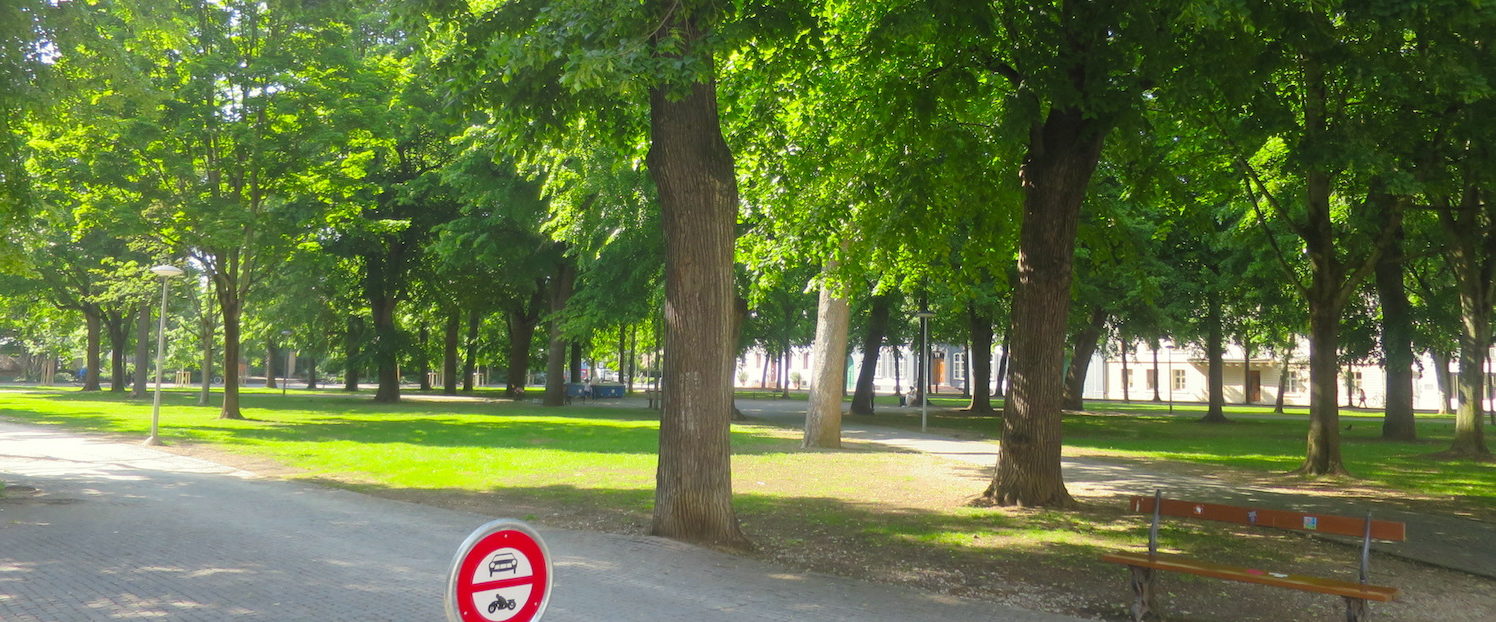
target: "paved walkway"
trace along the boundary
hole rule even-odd
[[[1457,516],[1411,512],[1377,500],[1289,493],[1275,490],[1239,486],[1213,477],[1195,478],[1144,471],[1138,461],[1067,457],[1061,461],[1065,480],[1072,493],[1084,496],[1133,496],[1162,489],[1166,496],[1196,501],[1260,505],[1273,508],[1356,516],[1372,511],[1375,518],[1406,522],[1408,540],[1403,543],[1376,543],[1375,551],[1496,579],[1496,524]],[[843,418],[843,438],[936,455],[989,469],[995,468],[997,443],[992,441],[959,440],[944,436],[860,423],[855,416]],[[736,405],[748,416],[781,425],[803,427],[805,402],[739,399]]]
[[[38,488],[38,493],[13,492],[0,502],[0,620],[7,622],[63,622],[123,619],[313,621],[435,621],[443,619],[442,594],[452,556],[467,534],[491,517],[381,499],[335,489],[261,478],[240,470],[135,445],[70,434],[43,427],[0,423],[0,473],[8,484]],[[541,530],[555,558],[556,585],[545,621],[751,622],[756,621],[900,622],[977,621],[1064,622],[1067,618],[903,588],[798,572],[661,539],[558,530]]]

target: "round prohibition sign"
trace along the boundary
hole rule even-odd
[[[552,584],[552,564],[548,551],[538,533],[526,524],[512,519],[499,519],[483,525],[468,537],[454,558],[445,599],[448,622],[531,622],[540,619],[549,601]]]

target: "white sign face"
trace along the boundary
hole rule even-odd
[[[498,520],[485,525],[468,537],[454,560],[446,601],[448,620],[452,622],[530,622],[541,618],[549,599],[552,571],[549,555],[537,533],[526,525],[514,520]]]

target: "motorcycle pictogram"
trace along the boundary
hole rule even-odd
[[[511,610],[517,607],[516,601],[512,599],[506,599],[500,594],[495,594],[495,600],[488,605],[487,609],[488,613],[492,614],[499,610],[507,609]]]

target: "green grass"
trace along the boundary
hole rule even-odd
[[[1120,456],[1217,465],[1266,473],[1291,471],[1302,463],[1306,449],[1307,421],[1305,409],[1289,409],[1285,416],[1271,417],[1271,407],[1227,407],[1230,424],[1204,424],[1195,420],[1204,414],[1204,406],[1175,404],[1175,416],[1168,416],[1168,404],[1099,402],[1088,404],[1089,412],[1064,416],[1064,442],[1067,447],[1083,448]],[[1350,473],[1365,483],[1414,494],[1450,498],[1496,509],[1496,463],[1486,462],[1435,460],[1428,456],[1449,447],[1453,431],[1449,415],[1417,414],[1418,442],[1393,442],[1380,439],[1380,413],[1341,411],[1342,455]],[[930,426],[970,437],[995,439],[999,430],[998,417],[943,411],[930,413]],[[882,409],[869,422],[914,429],[919,427],[918,409]]]

